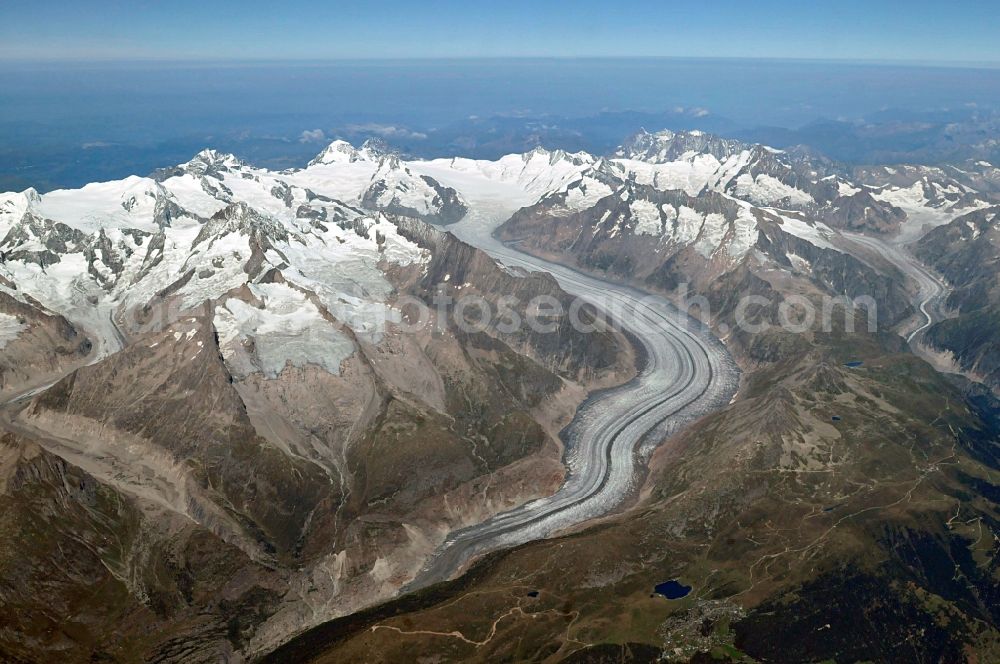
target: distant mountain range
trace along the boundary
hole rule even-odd
[[[322,141],[334,136],[358,144],[371,139],[385,142],[402,155],[420,159],[442,158],[456,154],[490,160],[539,147],[600,155],[612,154],[624,138],[644,129],[699,130],[750,143],[757,143],[784,149],[802,147],[840,162],[856,165],[939,164],[981,159],[995,163],[1000,162],[1000,146],[995,138],[1000,122],[997,112],[973,109],[919,112],[887,110],[860,121],[819,120],[797,128],[749,126],[694,106],[657,112],[623,111],[576,117],[532,114],[474,117],[440,126],[363,123],[309,129],[299,134],[258,136],[251,132],[223,133],[209,137],[195,134],[138,144],[106,142],[67,145],[52,141],[0,147],[4,169],[0,171],[0,190],[20,190],[30,186],[44,192],[54,188],[75,187],[94,181],[117,179],[131,173],[146,173],[165,163],[179,162],[208,142],[247,161],[274,169],[300,167],[313,157]]]

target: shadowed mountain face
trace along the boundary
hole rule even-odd
[[[929,327],[926,337],[929,344],[948,355],[958,368],[975,376],[995,389],[1000,385],[1000,352],[995,333],[1000,307],[1000,293],[997,286],[998,269],[997,262],[1000,257],[1000,237],[997,230],[999,207],[993,206],[964,215],[944,226],[936,228],[921,239],[918,245],[918,255],[929,264],[934,266],[954,287],[945,303],[954,315]]]
[[[783,151],[695,132],[642,132],[607,158],[538,149],[493,160],[404,160],[379,144],[332,143],[304,168],[274,172],[209,149],[177,167],[75,190],[0,194],[0,394],[4,402],[0,448],[0,598],[0,654],[14,661],[252,661],[269,653],[272,661],[443,660],[645,661],[652,657],[780,661],[802,652],[811,660],[892,657],[884,644],[907,642],[943,661],[992,653],[997,643],[995,548],[998,425],[989,389],[940,374],[909,352],[903,336],[927,315],[926,344],[951,351],[969,375],[990,377],[993,238],[994,166],[852,168],[801,150]],[[467,575],[401,596],[463,531],[547,508],[571,482],[587,432],[608,443],[594,462],[628,494],[584,519],[560,524],[558,536],[476,559]],[[709,393],[740,367],[740,384],[686,429],[645,418],[648,399],[704,381]],[[923,236],[916,253],[955,287],[947,303],[959,316],[935,323],[896,246]],[[610,321],[568,295],[589,277],[596,275],[616,298],[639,298],[634,286],[662,296],[634,320]],[[655,317],[689,295],[697,297],[702,342],[650,347]],[[494,235],[548,265],[558,277],[504,265],[457,237],[487,239]],[[840,304],[831,324],[788,329],[789,303],[821,308],[834,298]],[[549,304],[544,329],[506,322],[536,318],[539,299]],[[654,589],[672,580],[691,592],[669,600]],[[616,454],[628,454],[629,477],[615,477]],[[508,314],[474,324],[483,308]],[[628,386],[652,393],[629,402]],[[728,348],[706,345],[714,330]],[[430,324],[412,325],[424,309]]]
[[[3,329],[3,353],[0,357],[0,398],[12,396],[31,388],[44,385],[46,377],[53,380],[87,356],[92,351],[92,342],[83,335],[64,317],[49,312],[32,300],[21,301],[6,292],[0,292],[0,325]]]

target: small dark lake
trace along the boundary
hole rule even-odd
[[[692,587],[684,585],[677,580],[670,580],[656,585],[654,589],[655,593],[672,600],[682,598],[691,593]]]
[[[846,362],[844,366],[851,368],[855,368],[863,366],[864,362],[859,360],[855,361]]]

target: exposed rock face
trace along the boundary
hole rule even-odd
[[[391,214],[422,219],[430,223],[445,225],[454,223],[462,219],[467,212],[467,207],[455,190],[442,185],[427,175],[416,176],[394,156],[384,157],[372,179],[371,183],[362,195],[360,203],[363,207],[381,210]]]
[[[125,481],[137,456],[164,460],[169,466],[149,469],[162,477],[160,501],[210,528],[223,538],[245,548],[249,555],[276,563],[291,563],[296,546],[310,536],[305,527],[307,517],[318,502],[328,498],[324,474],[312,463],[284,455],[264,444],[253,428],[220,354],[209,320],[203,317],[179,323],[96,364],[78,370],[37,398],[25,415],[25,422],[81,444],[81,454],[103,438],[111,445],[105,450],[110,466],[103,481],[116,484]],[[116,455],[114,439],[119,435],[131,448]],[[147,489],[138,468],[130,483]],[[147,448],[147,455],[137,454],[134,447]]]
[[[653,134],[642,132],[628,141],[615,155],[623,161],[650,164],[637,170],[659,187],[668,180],[681,185],[677,178],[683,178],[683,186],[692,194],[706,190],[719,191],[760,206],[771,206],[808,213],[812,218],[837,226],[885,232],[897,230],[906,217],[902,210],[873,196],[873,192],[850,184],[846,168],[802,150],[782,151],[759,145],[751,145],[698,132],[677,132],[666,131]]]
[[[940,271],[956,288],[949,299],[949,305],[962,310],[972,309],[994,303],[998,296],[995,292],[995,264],[1000,254],[1000,205],[975,211],[959,217],[949,224],[935,229],[922,238],[918,245],[919,256]]]
[[[165,661],[199,661],[212,652],[222,657],[234,657],[244,621],[277,600],[280,574],[248,558],[241,549],[228,545],[206,529],[147,498],[119,490],[25,437],[6,434],[0,439],[0,503],[2,507],[0,561],[5,572],[0,578],[0,593],[4,598],[4,628],[0,648],[8,661],[38,661],[57,656],[69,662],[91,661],[94,657],[115,661],[134,661],[154,648]],[[173,636],[160,632],[157,626],[173,623]]]
[[[236,547],[245,561],[243,571],[264,584],[250,614],[237,613],[241,631],[221,637],[195,630],[187,655],[200,657],[240,647],[251,636],[265,643],[322,616],[332,617],[395,591],[447,531],[556,488],[562,476],[553,434],[571,413],[556,407],[553,419],[541,415],[564,386],[560,377],[491,336],[448,331],[418,339],[394,335],[376,346],[363,345],[339,377],[313,369],[289,368],[275,379],[234,381],[213,335],[211,316],[185,318],[157,334],[146,335],[99,364],[78,370],[37,398],[12,427],[83,469],[101,486],[138,506],[150,503],[196,525],[209,538],[201,555],[207,564],[228,564]],[[490,279],[508,286],[515,280],[473,250],[448,237],[469,264],[487,269],[483,292],[495,297]],[[589,367],[590,354],[553,360],[573,372],[599,376],[622,366],[612,345],[601,366]],[[145,625],[147,645],[158,652],[167,646],[155,636],[182,628],[166,616]],[[408,369],[433,384],[431,389],[408,382]],[[270,580],[257,566],[279,569],[284,581]],[[305,600],[306,593],[322,592],[325,609]],[[456,273],[475,284],[474,270],[458,264]],[[181,597],[174,610],[183,615],[195,607]],[[553,282],[539,276],[549,293],[559,293]],[[323,570],[330,570],[337,583],[329,586]],[[155,573],[136,560],[140,575]],[[164,571],[167,584],[182,582]],[[18,601],[30,613],[30,597]],[[279,602],[274,590],[289,593]]]
[[[350,178],[366,182],[360,191],[351,191],[349,197],[363,207],[374,210],[381,210],[391,214],[421,219],[430,223],[446,225],[457,222],[467,213],[467,206],[455,189],[443,185],[427,174],[414,174],[407,165],[383,143],[369,140],[359,150],[344,141],[335,141],[311,162],[306,170],[324,174],[350,174]]]
[[[455,295],[484,297],[494,311],[499,311],[501,298],[513,298],[507,306],[523,320],[528,318],[527,306],[533,298],[548,297],[559,303],[562,312],[570,312],[572,300],[549,275],[535,272],[525,276],[515,276],[500,268],[485,254],[447,234],[425,229],[418,243],[430,247],[432,258],[424,276],[412,289],[430,303],[445,284],[468,285]],[[589,384],[609,374],[619,378],[628,372],[619,353],[628,344],[615,329],[603,325],[595,332],[582,332],[574,328],[568,316],[559,316],[549,331],[539,331],[528,325],[517,326],[513,332],[500,332],[503,320],[494,320],[489,332],[510,347],[560,375]],[[580,311],[581,321],[586,326],[598,324],[593,308],[588,305]]]
[[[91,352],[92,343],[62,316],[47,312],[38,305],[29,301],[23,302],[4,292],[0,292],[0,398],[5,401],[27,389],[43,386],[47,380],[53,380],[84,361]]]
[[[684,189],[693,195],[704,190],[720,191],[760,206],[772,206],[807,214],[811,218],[836,227],[878,233],[891,233],[901,230],[912,240],[929,228],[949,222],[961,214],[995,202],[998,191],[998,168],[982,161],[936,167],[909,165],[874,167],[848,167],[820,156],[805,148],[781,150],[724,139],[700,132],[665,132],[652,133],[640,132],[615,153],[616,160],[635,172],[640,180],[661,188]]]
[[[887,266],[874,267],[848,252],[831,245],[819,244],[786,231],[785,227],[767,223],[763,225],[758,246],[777,263],[793,274],[804,276],[832,296],[845,296],[850,299],[871,298],[877,306],[878,325],[880,329],[890,329],[913,312],[906,288],[905,276]]]
[[[616,276],[642,282],[665,261],[692,263],[692,273],[701,271],[716,272],[742,259],[757,238],[757,224],[753,212],[733,200],[714,193],[693,197],[682,191],[662,191],[629,180],[588,206],[574,209],[565,204],[573,189],[546,197],[534,205],[518,211],[498,232],[499,239],[518,242],[542,253],[568,257],[581,266],[605,271]]]
[[[597,200],[572,199],[573,186],[597,188],[584,174],[583,179],[520,210],[496,231],[498,237],[528,251],[639,286],[669,293],[702,294],[710,297],[714,322],[733,328],[737,303],[726,301],[731,297],[754,295],[773,301],[768,322],[779,325],[778,309],[788,285],[776,289],[766,285],[776,273],[788,278],[804,280],[817,296],[873,299],[878,324],[887,330],[911,313],[903,275],[882,273],[837,246],[839,232],[823,223],[810,221],[805,214],[770,208],[761,208],[709,189],[694,196],[684,191],[658,189],[625,176],[604,175],[600,182],[605,188],[593,196]],[[736,331],[736,338],[751,343],[750,337]]]
[[[934,229],[921,239],[917,246],[918,256],[939,271],[954,287],[945,304],[958,315],[931,326],[925,338],[934,347],[950,354],[960,368],[980,378],[995,389],[1000,388],[1000,352],[995,333],[1000,316],[1000,289],[998,285],[998,262],[1000,258],[1000,207],[994,206],[963,215],[949,224]]]
[[[699,131],[685,132],[676,132],[665,130],[654,133],[642,131],[627,139],[616,153],[615,157],[640,160],[652,163],[666,163],[679,161],[693,154],[710,155],[723,161],[742,152],[747,146],[739,141],[725,138]]]
[[[41,218],[30,212],[26,212],[19,222],[11,228],[0,244],[3,248],[5,260],[28,262],[36,264],[43,268],[58,262],[60,255],[73,248],[82,247],[86,240],[86,235],[63,224]],[[30,242],[34,245],[30,248],[22,246]]]

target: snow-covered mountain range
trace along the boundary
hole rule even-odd
[[[894,233],[911,239],[960,215],[989,206],[1000,189],[1000,169],[984,162],[952,167],[847,168],[801,150],[786,152],[700,133],[667,131],[635,135],[610,157],[539,149],[493,161],[454,159],[406,161],[375,142],[358,148],[335,140],[304,168],[275,172],[253,167],[231,155],[205,150],[184,164],[152,174],[39,195],[35,190],[0,195],[0,290],[23,304],[29,303],[85,327],[105,354],[115,347],[119,326],[135,326],[136,315],[168,293],[181,309],[219,298],[249,282],[252,286],[276,269],[291,285],[313,295],[334,318],[361,335],[377,335],[378,321],[394,316],[386,302],[393,289],[381,273],[388,264],[403,267],[427,262],[427,253],[402,234],[395,220],[408,217],[446,226],[493,204],[507,213],[522,209],[502,233],[510,240],[529,233],[541,248],[598,252],[601,243],[636,242],[658,262],[682,255],[688,273],[718,275],[755,254],[768,253],[778,231],[825,249],[839,229]],[[226,341],[247,340],[246,324],[262,329],[293,329],[309,320],[239,320],[226,317]],[[344,357],[351,344],[334,330],[320,336],[332,357]],[[531,233],[529,218],[544,218],[553,232]],[[273,292],[267,301],[280,310],[288,306]],[[264,363],[274,371],[281,357]],[[17,330],[8,325],[8,344]]]
[[[109,516],[81,499],[79,542],[113,523],[123,542],[90,546],[93,579],[113,578],[128,591],[127,614],[156,634],[153,651],[169,650],[176,623],[144,612],[152,600],[210,619],[181,627],[210,653],[245,638],[246,653],[261,653],[297,630],[393,596],[451,531],[552,492],[562,479],[559,432],[591,390],[623,382],[635,374],[635,360],[623,335],[609,327],[582,338],[562,319],[556,335],[462,331],[399,333],[404,296],[428,300],[441,289],[495,300],[508,294],[569,298],[550,277],[505,269],[444,231],[449,227],[488,233],[590,272],[670,294],[683,281],[722,301],[734,292],[797,291],[874,295],[889,326],[912,314],[904,278],[850,243],[853,232],[904,242],[939,226],[954,230],[955,220],[997,204],[1000,170],[985,161],[946,167],[849,168],[802,150],[781,151],[699,133],[640,133],[609,156],[538,149],[493,160],[408,160],[380,145],[333,142],[304,168],[270,172],[209,149],[176,167],[68,191],[0,193],[0,400],[25,406],[13,426],[27,442],[1,459],[0,485],[33,462],[64,471],[134,506]],[[225,566],[219,577],[177,581],[171,569],[144,566],[153,547],[176,551],[174,567]],[[225,594],[245,600],[254,625],[225,625],[226,608],[208,600]],[[59,576],[58,598],[80,592],[79,578]],[[969,229],[972,240],[988,231],[996,216],[983,213]],[[756,362],[768,361],[779,353],[771,346],[745,351]],[[54,539],[37,557],[56,556],[65,542]]]

